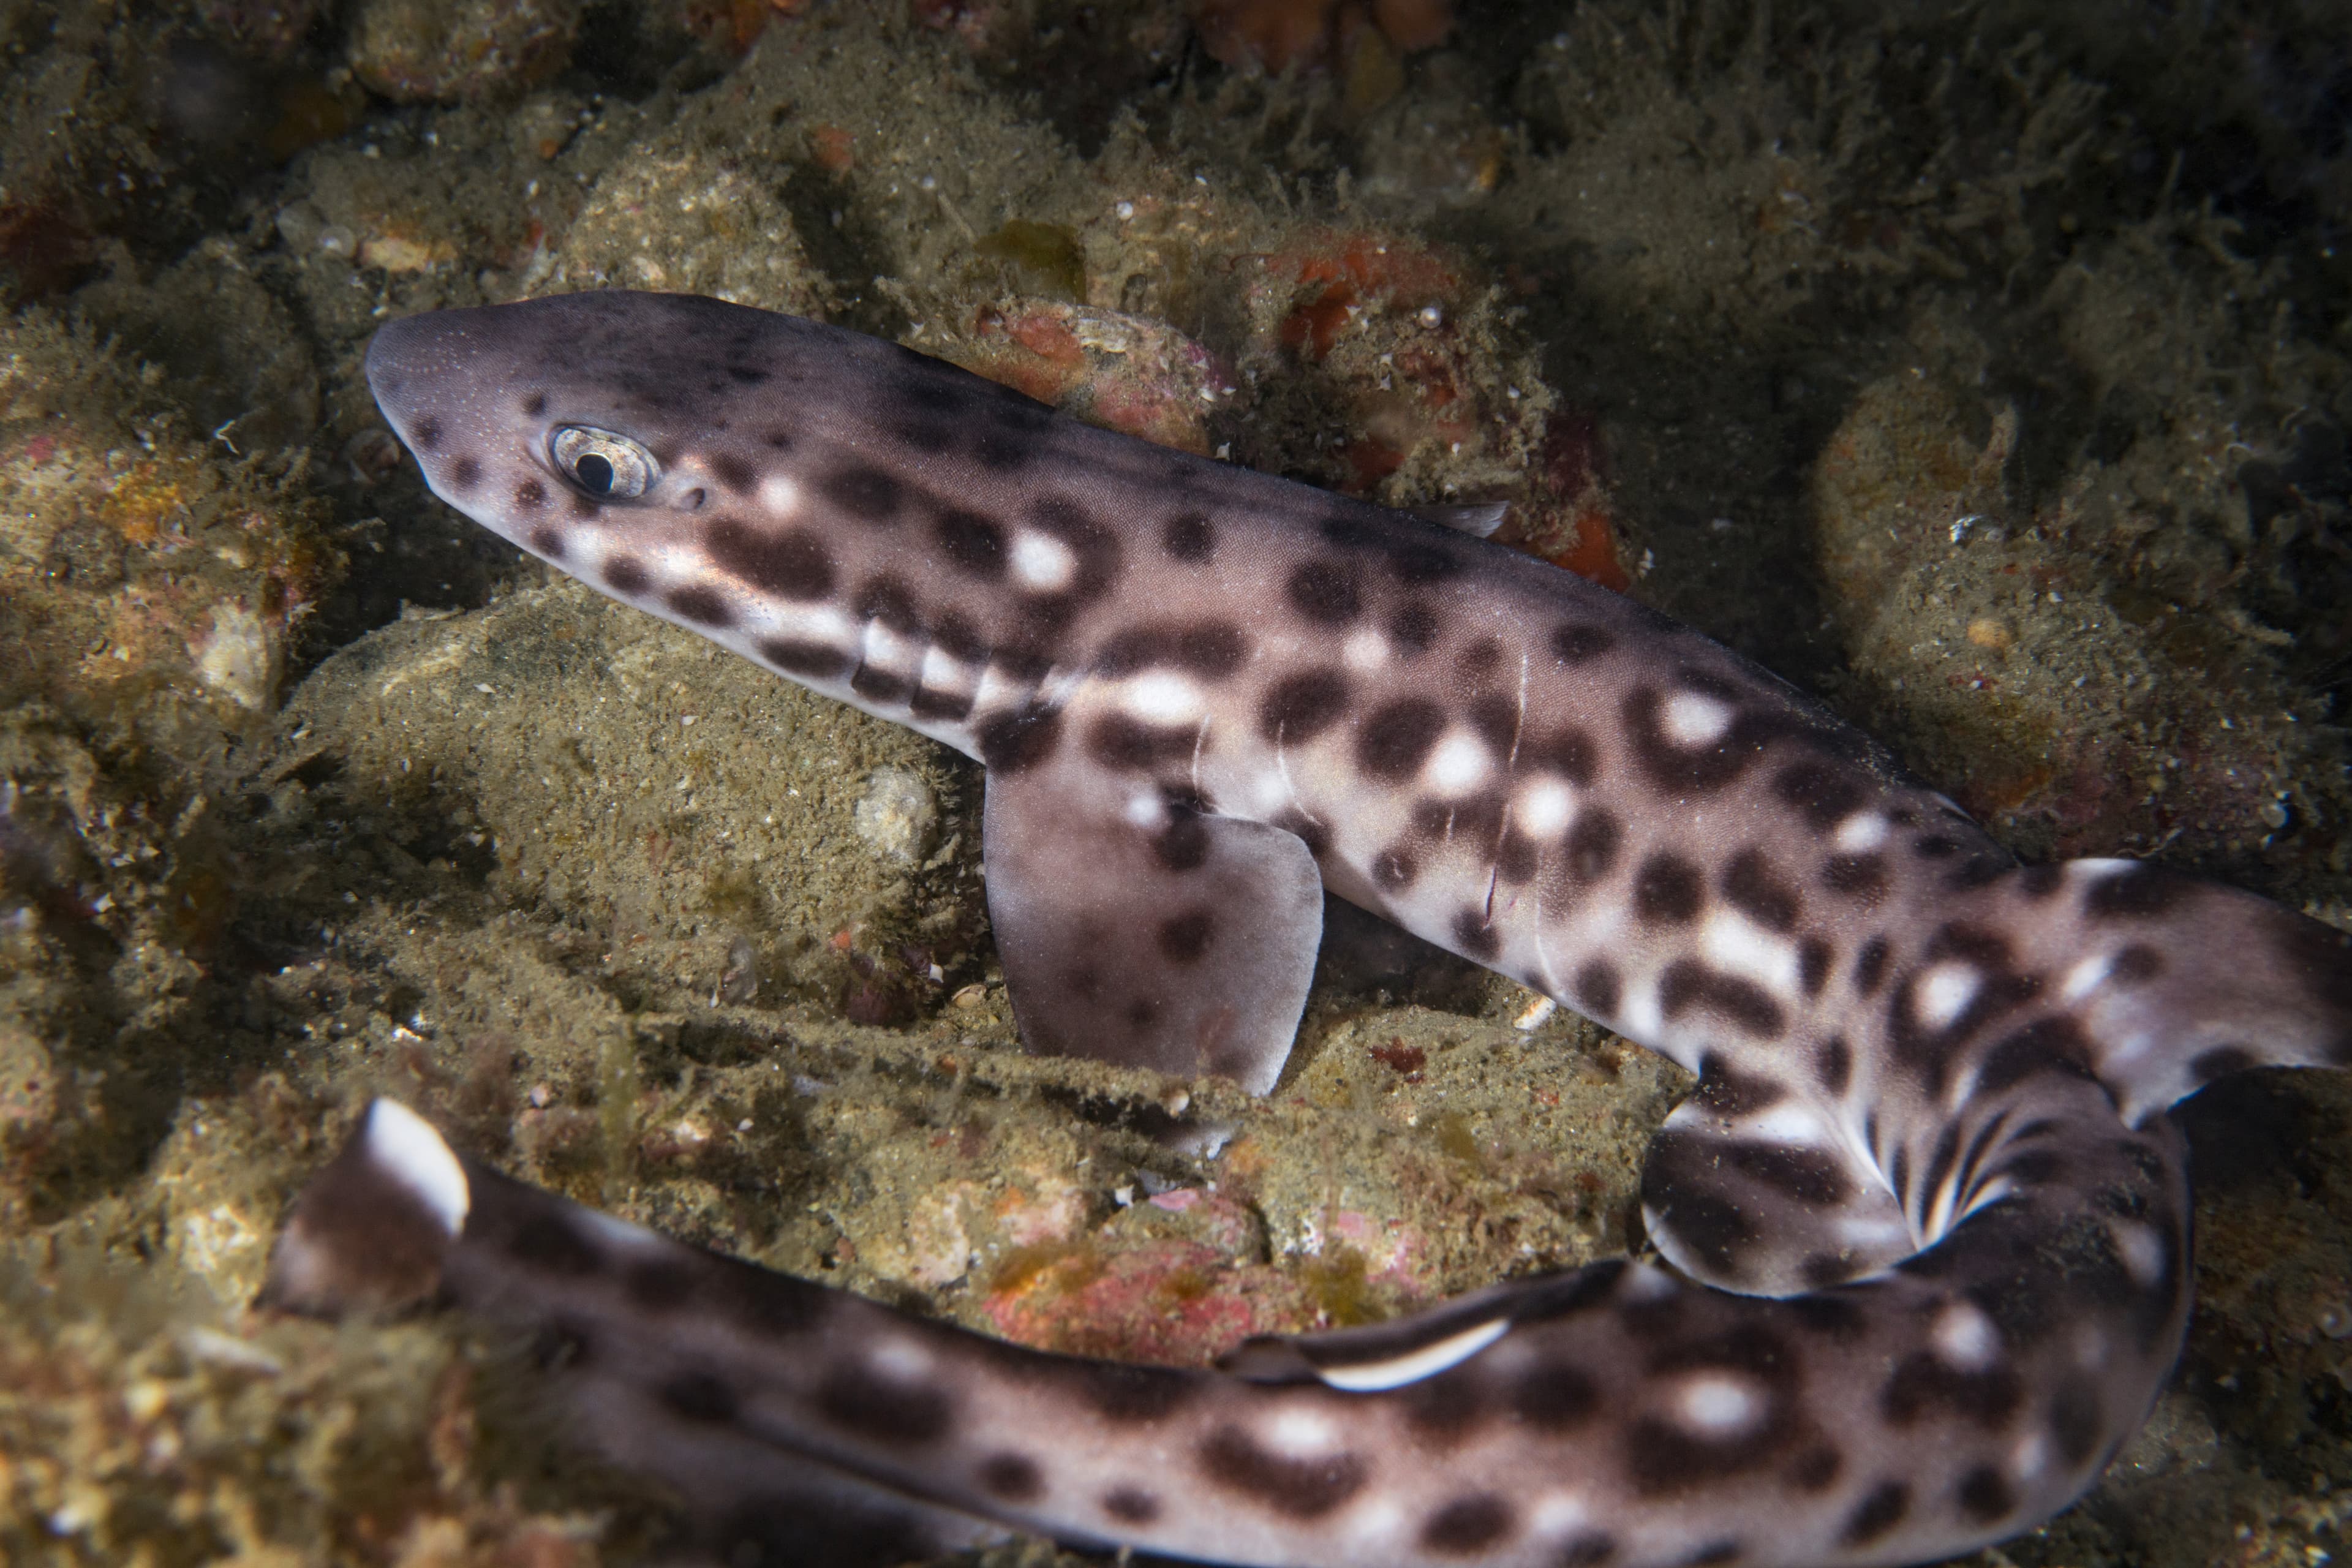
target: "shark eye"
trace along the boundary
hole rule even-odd
[[[641,497],[658,476],[657,466],[649,452],[626,437],[588,426],[563,426],[553,433],[550,444],[551,456],[559,470],[582,489],[594,496],[621,500]]]

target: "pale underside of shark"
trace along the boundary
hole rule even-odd
[[[1217,1372],[1130,1367],[1029,1352],[691,1249],[520,1185],[462,1156],[400,1107],[381,1103],[289,1221],[272,1293],[315,1310],[431,1295],[545,1335],[584,1435],[678,1486],[723,1549],[845,1563],[972,1543],[1001,1525],[1225,1563],[1914,1563],[2018,1532],[2079,1496],[2146,1415],[2179,1348],[2191,1287],[2182,1145],[2164,1111],[2215,1077],[2260,1065],[2342,1065],[2352,1053],[2352,947],[2339,932],[2246,894],[2123,860],[2021,868],[1958,809],[1790,688],[1705,637],[1568,574],[1427,521],[1087,427],[931,359],[821,324],[686,297],[608,292],[415,317],[383,328],[367,360],[372,388],[437,495],[546,562],[796,680],[950,744],[983,763],[989,914],[1026,1044],[1270,1089],[1292,1044],[1313,964],[1324,889],[1575,1008],[1700,1075],[1650,1152],[1643,1212],[1664,1266],[1620,1262],[1509,1283],[1380,1328],[1254,1342]]]

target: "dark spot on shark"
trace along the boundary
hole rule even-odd
[[[1635,913],[1645,921],[1656,924],[1685,924],[1696,919],[1705,904],[1705,882],[1699,868],[1690,860],[1670,852],[1657,852],[1645,858],[1636,871],[1633,891]]]
[[[725,373],[729,379],[740,386],[755,386],[762,384],[771,379],[771,374],[764,370],[742,364],[730,364],[725,367]]]
[[[761,658],[782,672],[809,679],[830,680],[838,679],[849,663],[846,652],[835,645],[816,640],[777,637],[762,640],[757,647]]]
[[[526,396],[521,405],[522,410],[527,416],[537,417],[544,414],[548,404],[548,398],[543,392],[534,391]]]
[[[1853,1063],[1852,1048],[1842,1037],[1832,1037],[1820,1043],[1814,1053],[1814,1073],[1822,1087],[1832,1095],[1843,1095],[1849,1085]]]
[[[1506,1500],[1493,1493],[1475,1493],[1450,1500],[1424,1522],[1419,1538],[1423,1548],[1441,1556],[1468,1556],[1489,1549],[1511,1534],[1517,1527],[1517,1512]]]
[[[1495,862],[1496,874],[1505,882],[1515,886],[1528,882],[1535,876],[1539,867],[1540,852],[1536,840],[1514,826],[1506,831],[1496,847]]]
[[[506,1251],[517,1264],[531,1271],[576,1278],[601,1273],[604,1264],[600,1253],[568,1219],[555,1214],[537,1214],[523,1217],[506,1239]]]
[[[1143,1526],[1156,1521],[1161,1512],[1161,1505],[1156,1495],[1130,1486],[1114,1487],[1103,1495],[1101,1505],[1103,1511],[1111,1518],[1126,1524]]]
[[[1409,849],[1391,847],[1379,851],[1371,863],[1370,873],[1375,885],[1384,891],[1394,893],[1408,888],[1418,874],[1418,861]]]
[[[1286,597],[1294,608],[1315,625],[1335,628],[1351,624],[1361,613],[1363,600],[1354,574],[1345,567],[1329,562],[1311,560],[1294,567],[1286,584]]]
[[[2015,1494],[2010,1482],[1995,1468],[1980,1465],[1971,1469],[1962,1478],[1957,1491],[1957,1500],[1962,1512],[1973,1521],[1987,1524],[2006,1517],[2016,1508]]]
[[[1216,531],[1208,518],[1199,511],[1180,513],[1163,523],[1160,536],[1163,552],[1172,559],[1190,565],[1205,564],[1214,558],[1216,544]]]
[[[868,580],[858,591],[853,604],[854,614],[859,621],[877,623],[891,631],[905,636],[921,631],[922,622],[919,601],[904,581],[886,573]]]
[[[733,1421],[739,1414],[740,1401],[734,1391],[708,1371],[689,1370],[672,1374],[659,1384],[656,1394],[658,1403],[672,1414],[688,1422],[701,1425],[718,1425]]]
[[[1500,936],[1489,921],[1483,906],[1465,906],[1455,913],[1451,927],[1453,940],[1461,952],[1483,963],[1497,956],[1501,948]]]
[[[723,628],[733,624],[733,609],[725,596],[707,586],[688,585],[672,589],[665,596],[665,603],[673,612],[698,626],[714,628]]]
[[[910,716],[918,720],[927,721],[960,721],[969,716],[974,705],[974,699],[969,694],[925,687],[917,689],[909,700]]]
[[[408,444],[420,453],[429,454],[436,450],[441,444],[443,430],[437,419],[428,416],[415,422],[408,434]]]
[[[1909,1489],[1904,1482],[1889,1480],[1873,1489],[1853,1510],[1842,1533],[1841,1544],[1853,1547],[1865,1546],[1884,1537],[1900,1524],[1909,1507]]]
[[[1591,959],[1580,967],[1573,979],[1572,989],[1580,1008],[1596,1016],[1614,1015],[1622,1000],[1622,984],[1617,969],[1606,960]]]
[[[1414,599],[1397,606],[1390,616],[1388,626],[1390,638],[1398,648],[1410,655],[1427,651],[1436,642],[1440,629],[1438,611],[1425,600]]]
[[[1287,678],[1272,688],[1259,702],[1259,731],[1266,740],[1287,744],[1309,742],[1344,718],[1352,694],[1348,677],[1336,668],[1324,667]]]
[[[1242,632],[1230,622],[1213,619],[1192,623],[1168,623],[1141,626],[1117,634],[1105,643],[1094,661],[1097,672],[1108,679],[1122,678],[1151,667],[1175,668],[1211,679],[1222,679],[1236,672],[1247,658],[1248,647]]]
[[[1444,710],[1434,700],[1410,696],[1387,702],[1365,717],[1355,734],[1355,752],[1359,764],[1372,777],[1390,782],[1403,780],[1420,769],[1447,722]]]
[[[995,521],[971,511],[953,508],[941,510],[934,522],[935,537],[949,563],[966,574],[987,580],[1003,578],[1008,566],[1004,531]]]
[[[1825,988],[1834,963],[1834,949],[1827,940],[1818,935],[1809,935],[1799,942],[1799,984],[1808,997],[1818,997]]]
[[[704,542],[713,563],[758,590],[797,602],[808,602],[829,597],[835,586],[835,571],[830,553],[814,535],[797,530],[768,533],[732,518],[714,518],[704,530]]]
[[[1601,879],[1613,868],[1622,838],[1622,828],[1614,814],[1603,807],[1591,806],[1579,813],[1570,828],[1564,842],[1566,868],[1571,881],[1588,886]]]
[[[1108,766],[1126,771],[1149,771],[1189,758],[1196,746],[1196,735],[1194,730],[1149,724],[1123,712],[1115,711],[1099,716],[1087,729],[1086,746],[1088,754]]]
[[[2197,885],[2190,878],[2135,864],[2099,876],[2082,897],[2084,913],[2096,920],[2147,918],[2162,913],[2192,894]]]
[[[527,543],[532,551],[551,561],[561,562],[566,554],[564,537],[561,530],[548,524],[540,524],[532,527],[527,536]]]
[[[1761,927],[1778,933],[1792,931],[1802,910],[1801,894],[1775,870],[1769,858],[1760,849],[1749,847],[1734,856],[1719,879],[1719,886],[1727,902]]]
[[[858,520],[872,524],[886,524],[897,521],[904,501],[904,487],[893,477],[871,467],[851,466],[829,470],[814,482],[817,494]]]
[[[850,681],[851,690],[875,703],[887,705],[903,701],[912,690],[912,682],[902,675],[868,664],[862,664],[852,675]]]
[[[1822,865],[1822,882],[1828,889],[1872,908],[1887,891],[1889,880],[1887,862],[1883,855],[1873,853],[1834,854]]]
[[[517,485],[514,494],[514,503],[519,509],[534,510],[544,506],[547,498],[544,484],[537,478],[527,478]]]
[[[1061,714],[1054,710],[1001,716],[983,724],[976,738],[983,766],[1008,778],[1050,759],[1059,743],[1062,722]]]
[[[988,1458],[980,1467],[979,1479],[982,1489],[1003,1501],[1019,1503],[1033,1501],[1044,1493],[1044,1477],[1036,1462],[1024,1454],[1003,1450]]]
[[[1549,647],[1555,658],[1563,665],[1573,666],[1583,664],[1608,652],[1616,646],[1616,636],[1605,627],[1590,623],[1570,622],[1555,627],[1549,638]]]
[[[1199,813],[1181,809],[1174,814],[1166,828],[1152,842],[1155,857],[1162,867],[1171,871],[1187,872],[1200,868],[1208,859],[1211,849],[1210,833],[1204,819]]]
[[[749,496],[756,489],[759,479],[758,472],[751,464],[734,452],[712,452],[707,458],[708,467],[722,485],[738,496]]]
[[[477,459],[469,456],[457,458],[450,467],[449,476],[452,488],[461,490],[472,490],[478,483],[481,477],[481,466]]]
[[[848,1359],[830,1366],[819,1381],[815,1401],[818,1410],[835,1426],[859,1437],[897,1446],[920,1446],[935,1442],[947,1435],[953,1426],[953,1410],[946,1392],[931,1382],[908,1382],[881,1375],[859,1359]]]
[[[1812,758],[1790,763],[1779,771],[1772,781],[1775,793],[1785,803],[1799,810],[1811,828],[1825,833],[1861,808],[1872,795],[1871,786],[1862,776],[1850,770]]]
[[[602,575],[605,583],[615,593],[633,595],[643,594],[650,585],[650,577],[642,563],[634,556],[616,554],[606,559],[602,567]]]
[[[1786,1026],[1782,1006],[1763,989],[1747,979],[1716,971],[1694,960],[1679,960],[1666,966],[1659,981],[1660,1006],[1669,1021],[1690,1010],[1704,1012],[1731,1023],[1759,1037],[1776,1037]]]
[[[1266,1449],[1236,1426],[1223,1425],[1201,1443],[1197,1456],[1204,1472],[1214,1481],[1285,1517],[1309,1521],[1325,1516],[1357,1494],[1370,1478],[1362,1459],[1346,1451],[1323,1456],[1296,1457]]]
[[[1598,1384],[1587,1371],[1571,1362],[1555,1357],[1523,1370],[1511,1383],[1508,1396],[1509,1408],[1518,1420],[1543,1433],[1555,1434],[1574,1430],[1589,1423],[1600,1411],[1601,1394]]]
[[[1172,963],[1188,965],[1197,963],[1205,955],[1214,933],[1214,915],[1204,907],[1190,910],[1161,922],[1156,933],[1157,947]]]

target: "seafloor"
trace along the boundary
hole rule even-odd
[[[326,1327],[248,1310],[285,1204],[373,1092],[402,1094],[507,1168],[703,1243],[1035,1344],[1199,1362],[1252,1331],[1368,1321],[1483,1282],[1638,1245],[1631,1198],[1643,1141],[1683,1087],[1673,1070],[1502,981],[1339,915],[1292,1067],[1272,1098],[1017,1055],[980,895],[973,766],[551,576],[430,499],[375,416],[355,369],[372,327],[407,311],[608,285],[695,290],[836,321],[950,357],[1107,425],[1385,500],[1507,500],[1504,538],[1700,625],[1875,731],[2026,855],[2131,854],[2223,876],[2342,924],[2352,918],[2352,816],[2341,701],[2352,679],[2352,32],[2338,5],[1580,5],[1283,0],[0,0],[0,1562],[583,1565],[665,1556],[662,1500],[552,1450],[509,1350],[443,1321]],[[2306,1565],[2328,1559],[2352,1454],[2352,1089],[2315,1074],[2228,1084],[2193,1107],[2201,1298],[2186,1359],[2147,1433],[2080,1507],[1980,1564]],[[1177,1108],[1239,1123],[1222,1158],[1196,1163],[1150,1135]]]

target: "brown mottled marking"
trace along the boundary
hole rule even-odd
[[[1657,852],[1645,858],[1636,871],[1633,892],[1635,913],[1646,922],[1667,924],[1686,923],[1696,919],[1705,903],[1704,879],[1698,868],[1687,858],[1669,852]]]
[[[565,556],[564,538],[561,531],[551,526],[543,524],[532,529],[527,537],[530,547],[536,552],[551,561],[561,562]]]
[[[1589,885],[1603,879],[1613,868],[1623,834],[1615,815],[1603,807],[1592,806],[1581,811],[1571,825],[1565,842],[1567,869],[1571,881]]]
[[[1351,685],[1343,671],[1327,666],[1290,677],[1275,685],[1261,700],[1258,713],[1260,732],[1266,740],[1288,743],[1307,743],[1343,719],[1351,697]]]
[[[1302,616],[1318,626],[1335,628],[1349,625],[1362,613],[1362,596],[1355,574],[1346,568],[1328,562],[1309,560],[1294,568],[1286,584],[1286,598]]]
[[[1448,1502],[1424,1521],[1420,1537],[1422,1546],[1433,1552],[1452,1556],[1466,1556],[1492,1548],[1517,1530],[1517,1511],[1506,1499],[1490,1492],[1472,1493]]]
[[[713,589],[698,585],[688,585],[672,589],[664,596],[667,605],[681,616],[700,626],[717,628],[730,626],[733,620],[733,611],[728,600]]]
[[[735,453],[723,451],[710,454],[707,458],[708,467],[722,486],[738,496],[749,496],[758,488],[759,475],[754,466]]]
[[[1205,564],[1213,559],[1216,544],[1215,528],[1205,515],[1194,510],[1171,517],[1161,526],[1161,542],[1163,550],[1171,558],[1191,565]]]
[[[1207,908],[1197,908],[1162,921],[1157,931],[1157,944],[1161,953],[1174,963],[1187,965],[1197,963],[1206,954],[1214,932],[1215,918]]]
[[[1035,1461],[1025,1455],[1007,1450],[992,1455],[981,1466],[979,1476],[981,1487],[992,1495],[1009,1502],[1023,1503],[1033,1501],[1044,1493],[1044,1478]]]
[[[1114,1488],[1103,1495],[1101,1506],[1106,1514],[1124,1523],[1145,1526],[1160,1518],[1161,1503],[1156,1495],[1133,1487],[1121,1486]]]
[[[1355,747],[1358,762],[1370,776],[1389,781],[1400,781],[1419,771],[1446,723],[1445,713],[1439,704],[1426,698],[1412,697],[1387,702],[1366,716],[1356,731]]]
[[[1360,1491],[1370,1476],[1363,1460],[1349,1451],[1316,1458],[1296,1458],[1269,1451],[1236,1426],[1227,1425],[1217,1427],[1201,1445],[1197,1455],[1205,1472],[1215,1481],[1286,1517],[1302,1520],[1319,1519]]]
[[[830,553],[814,535],[797,530],[770,533],[731,518],[713,519],[703,537],[713,563],[756,589],[798,602],[811,602],[830,596],[835,586],[835,569]]]
[[[1615,1015],[1622,998],[1622,980],[1616,969],[1605,960],[1596,958],[1588,961],[1577,970],[1572,987],[1578,1003],[1590,1014],[1599,1018]]]

